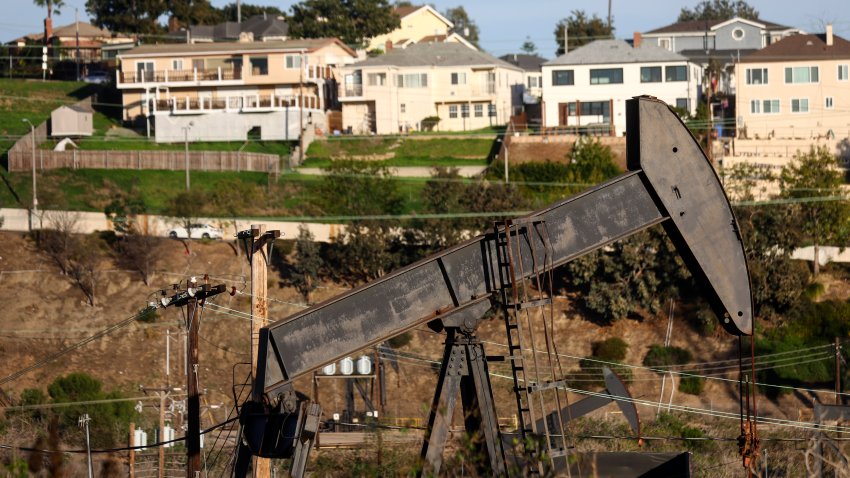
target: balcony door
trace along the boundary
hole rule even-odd
[[[139,81],[146,82],[150,82],[154,81],[154,61],[137,61],[136,64],[136,77]]]

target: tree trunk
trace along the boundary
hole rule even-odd
[[[819,245],[816,241],[814,244],[814,250],[813,273],[813,277],[817,277],[819,273],[820,264],[819,266]]]

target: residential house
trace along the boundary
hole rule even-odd
[[[526,104],[537,103],[542,95],[542,65],[548,60],[535,54],[507,54],[498,58],[522,69],[525,73],[525,81],[526,93],[524,101]]]
[[[100,28],[86,22],[77,22],[52,29],[50,22],[46,22],[48,42],[51,47],[52,58],[56,60],[75,60],[79,57],[82,62],[99,62],[103,59],[102,48],[110,45],[134,43],[136,38],[120,34],[114,34],[106,29]],[[21,48],[34,44],[43,44],[45,33],[39,33],[26,35],[6,43]]]
[[[726,20],[703,20],[678,22],[643,33],[642,44],[652,43],[661,48],[684,55],[690,60],[706,68],[713,59],[719,68],[718,90],[730,95],[735,93],[734,88],[735,84],[727,69],[741,57],[747,55],[789,36],[802,33],[799,29],[758,19],[752,20],[737,17]]]
[[[117,75],[116,85],[123,93],[124,120],[129,121],[145,121],[149,132],[153,127],[157,142],[182,141],[187,133],[191,140],[245,140],[251,132],[263,139],[276,140],[296,139],[308,123],[320,128],[325,122],[324,112],[336,104],[337,67],[356,61],[356,53],[336,38],[279,41],[144,45],[120,55],[121,68]]]
[[[833,34],[832,26],[828,24],[825,34],[803,34],[785,38],[758,51],[743,57],[737,65],[738,137],[743,138],[805,138],[850,137],[850,121],[847,114],[850,106],[850,42]]]
[[[343,115],[343,128],[358,134],[389,134],[428,128],[428,117],[440,117],[436,129],[444,131],[465,131],[508,122],[511,115],[521,111],[524,76],[522,69],[487,54],[456,43],[417,43],[402,49],[392,49],[384,54],[342,68],[344,78],[340,94]]]
[[[598,40],[585,45],[542,65],[543,77],[543,124],[547,127],[567,127],[615,135],[624,134],[626,125],[626,100],[635,96],[648,95],[656,97],[691,114],[695,112],[702,73],[701,67],[680,54],[651,45],[642,44],[638,35],[633,45],[621,40]]]
[[[429,5],[411,6],[397,7],[393,10],[400,18],[400,26],[387,34],[379,35],[371,39],[366,50],[379,50],[386,51],[390,48],[403,48],[415,43],[424,42],[424,43],[445,42],[460,43],[472,49],[478,49],[459,34],[450,32],[454,24]]]
[[[229,21],[213,25],[197,25],[189,27],[188,31],[184,30],[169,33],[168,37],[178,40],[184,40],[191,43],[226,42],[232,42],[244,39],[251,41],[283,41],[289,39],[289,26],[285,19],[280,16],[263,14],[253,16],[241,22]]]

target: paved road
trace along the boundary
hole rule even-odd
[[[335,224],[306,223],[257,219],[237,219],[235,228],[232,221],[219,218],[199,218],[197,222],[209,224],[223,228],[225,238],[232,238],[237,230],[248,230],[251,224],[265,223],[268,231],[278,229],[287,238],[296,238],[299,233],[298,229],[301,224],[305,225],[313,235],[316,241],[327,242],[336,237],[342,230],[343,226]],[[106,231],[114,229],[112,224],[103,213],[91,212],[57,211],[44,211],[34,216],[33,221],[36,228],[41,226],[48,228],[60,217],[73,216],[77,221],[73,232],[80,233],[91,233],[97,231]],[[24,232],[31,230],[28,210],[24,209],[1,208],[0,215],[4,218],[1,230]],[[152,235],[167,236],[167,232],[176,225],[172,218],[153,215],[144,215],[139,220]]]
[[[432,176],[433,167],[394,167],[389,169],[393,175],[399,177],[417,177],[428,178]],[[481,175],[486,170],[486,166],[459,166],[457,168],[460,176],[468,178],[477,177]],[[323,175],[327,173],[320,168],[308,168],[298,168],[297,171],[302,174],[309,175]]]

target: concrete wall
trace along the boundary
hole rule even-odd
[[[184,133],[183,128],[193,123],[188,132],[189,141],[245,141],[249,131],[255,127],[261,127],[261,140],[297,140],[300,134],[300,114],[298,108],[290,108],[287,121],[287,111],[277,111],[257,113],[244,113],[217,111],[199,115],[172,115],[165,113],[154,115],[155,142],[184,142]],[[314,127],[325,124],[324,113],[317,110],[304,110],[304,127]]]

